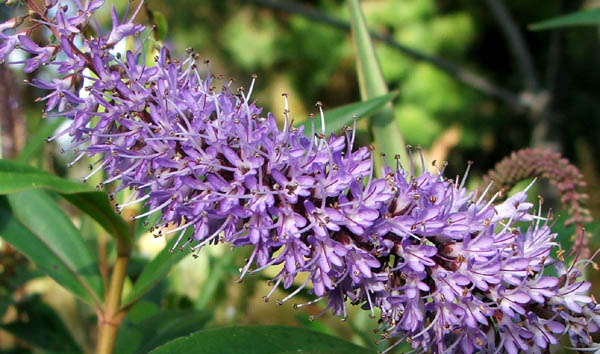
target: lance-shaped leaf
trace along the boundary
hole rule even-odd
[[[528,29],[535,30],[542,30],[576,26],[595,25],[600,25],[600,7],[588,10],[580,11],[557,17],[552,18],[547,20],[530,25]]]
[[[324,115],[326,132],[327,134],[341,131],[344,126],[352,126],[354,119],[359,120],[376,112],[396,97],[398,93],[396,91],[389,93],[360,102],[345,105],[325,112]],[[310,119],[305,121],[297,126],[304,126],[304,134],[309,137],[312,131]],[[315,129],[315,133],[318,134],[322,131],[322,121],[318,117],[314,119]]]
[[[0,194],[9,194],[32,189],[44,189],[51,190],[58,193],[74,205],[97,221],[111,236],[121,240],[126,245],[130,245],[131,241],[129,229],[128,225],[120,216],[115,213],[106,193],[93,190],[91,187],[52,175],[42,170],[23,164],[8,160],[0,159]]]
[[[16,159],[19,162],[25,163],[31,160],[35,156],[39,155],[39,153],[43,148],[45,144],[45,140],[48,136],[52,136],[56,130],[64,120],[62,119],[58,119],[43,125],[42,127],[38,129],[36,134],[30,138],[24,148]]]
[[[12,212],[4,208],[0,208],[0,236],[28,257],[42,270],[64,287],[87,302],[97,305],[101,303],[103,296],[103,286],[96,259],[89,250],[78,231],[52,198],[45,191],[35,190],[31,190],[11,194],[7,198]]]
[[[352,32],[352,39],[355,50],[357,68],[361,97],[363,101],[388,93],[388,89],[384,80],[377,56],[358,0],[348,0]],[[405,166],[410,165],[404,141],[399,127],[395,119],[393,106],[389,103],[371,117],[370,126],[375,146],[379,153],[384,153],[388,164],[394,166],[394,156],[399,154],[401,163]],[[381,166],[384,161],[380,155],[376,154],[376,165]]]
[[[234,275],[228,271],[228,267],[232,267],[238,250],[233,250],[217,257],[211,255],[209,261],[209,267],[210,275],[205,282],[200,293],[195,301],[195,308],[200,309],[207,309],[211,303],[220,300],[218,293],[220,287],[224,286]]]
[[[158,282],[166,276],[173,266],[183,259],[190,252],[179,251],[171,252],[171,248],[175,244],[176,238],[174,238],[164,248],[149,264],[145,266],[143,272],[136,281],[131,291],[123,302],[122,307],[127,307],[133,304],[147,292],[153,288]],[[191,233],[191,228],[189,228],[184,238],[188,238]]]
[[[175,354],[193,352],[200,350],[203,354],[235,353],[256,354],[308,353],[315,354],[319,353],[348,354],[374,354],[374,352],[341,339],[321,333],[301,328],[278,326],[240,326],[234,327],[209,329],[201,331],[189,336],[176,339],[150,352],[152,354]]]

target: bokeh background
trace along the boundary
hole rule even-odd
[[[527,25],[572,11],[600,6],[600,1],[557,0],[551,1],[509,0],[363,0],[363,7],[368,23],[378,38],[376,46],[384,75],[389,87],[399,92],[393,108],[407,144],[421,146],[428,160],[449,161],[447,176],[463,174],[469,160],[474,161],[468,183],[474,187],[494,164],[515,150],[527,147],[545,147],[562,153],[582,171],[588,184],[589,206],[596,220],[600,214],[600,32],[594,26],[545,31],[530,31]],[[260,105],[279,116],[283,109],[282,93],[288,93],[293,117],[299,121],[315,110],[314,103],[321,100],[327,109],[360,100],[352,45],[350,41],[347,8],[342,0],[285,1],[267,0],[148,0],[139,22],[156,23],[160,38],[176,53],[182,54],[189,46],[210,62],[210,72],[235,78],[237,84],[248,87],[253,73],[259,75],[254,91]],[[117,343],[117,353],[130,353],[131,340],[152,345],[153,334],[160,330],[173,336],[186,331],[181,324],[185,319],[198,328],[236,324],[286,324],[304,326],[349,339],[363,346],[374,347],[376,321],[369,318],[367,312],[357,309],[345,323],[327,313],[311,322],[308,316],[319,314],[321,307],[316,305],[294,310],[290,302],[279,308],[274,301],[263,303],[262,298],[269,290],[269,273],[248,277],[240,284],[234,282],[247,251],[218,247],[202,253],[198,260],[188,256],[128,315]],[[96,315],[52,281],[37,272],[34,266],[4,242],[0,256],[0,327],[19,323],[37,334],[39,343],[58,343],[72,339],[89,353],[93,349]],[[0,117],[2,157],[13,158],[23,150],[42,145],[32,160],[39,166],[56,174],[76,179],[84,174],[85,165],[66,170],[69,154],[61,154],[61,142],[43,145],[39,137],[49,135],[60,123],[41,120],[41,105],[32,102],[42,93],[21,84],[24,74],[2,65],[0,69]],[[128,283],[138,276],[144,264],[162,249],[167,241],[139,231]],[[114,257],[113,246],[96,224],[65,206],[92,246],[108,261]],[[32,347],[0,328],[0,353],[53,352],[53,345]],[[542,182],[536,184],[537,192],[543,195],[558,216],[566,214],[551,186]],[[158,329],[147,319],[161,311],[171,311],[174,319],[167,329]],[[600,245],[597,222],[587,228],[593,235],[590,247],[593,251]],[[563,228],[558,221],[557,228],[563,235],[564,248],[568,248],[573,228]],[[16,8],[0,5],[0,20],[6,20]],[[590,273],[596,295],[600,284],[598,273]],[[98,20],[109,26],[109,12],[104,10]],[[127,0],[112,1],[122,14]],[[309,301],[308,294],[300,294],[296,303]]]

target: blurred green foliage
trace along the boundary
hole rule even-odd
[[[173,47],[181,51],[190,45],[211,61],[212,71],[236,77],[243,86],[253,72],[258,74],[258,97],[265,109],[280,112],[283,104],[279,95],[284,91],[292,95],[292,115],[299,119],[312,110],[313,102],[320,100],[329,108],[345,103],[357,101],[359,97],[352,51],[347,32],[299,14],[273,9],[257,1],[202,1],[178,0],[163,2],[150,0],[148,6],[164,13],[169,23],[169,39]],[[430,147],[453,125],[461,126],[458,146],[452,146],[452,163],[448,169],[454,173],[462,170],[467,160],[476,160],[475,173],[482,173],[510,151],[530,145],[539,117],[527,112],[516,110],[458,81],[453,77],[426,62],[416,61],[386,44],[378,43],[377,48],[384,75],[391,89],[399,89],[400,97],[395,104],[396,117],[409,144]],[[484,2],[471,0],[373,0],[362,2],[368,23],[374,31],[390,36],[399,42],[424,53],[450,60],[513,92],[516,96],[540,93],[527,91],[498,22]],[[587,69],[600,61],[597,33],[589,29],[576,29],[560,34],[550,32],[540,33],[527,31],[527,25],[582,6],[582,1],[560,1],[541,5],[533,1],[514,1],[504,1],[533,56],[540,91],[551,93],[550,132],[542,139],[552,145],[563,146],[569,157],[576,158],[575,143],[578,138],[583,138],[593,145],[593,153],[600,154],[600,147],[595,144],[599,129],[586,129],[598,124],[599,119],[592,119],[594,98],[598,99],[597,73]],[[292,1],[337,19],[348,21],[348,13],[343,0]]]

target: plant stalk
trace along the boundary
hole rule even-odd
[[[117,259],[114,265],[104,308],[98,314],[98,338],[96,354],[113,354],[117,334],[120,324],[127,311],[120,309],[121,300],[124,282],[125,281],[127,265],[130,257],[131,249],[130,244],[119,239],[117,247],[118,249]]]
[[[352,40],[356,55],[356,64],[361,97],[363,101],[389,93],[379,62],[360,4],[359,0],[347,0],[350,13]],[[402,166],[408,168],[412,162],[407,152],[401,132],[395,117],[395,113],[391,101],[370,117],[370,129],[377,152],[374,156],[375,174],[379,175],[382,166],[395,166],[397,157]]]

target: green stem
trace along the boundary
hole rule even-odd
[[[117,251],[117,259],[113,268],[109,287],[105,305],[98,315],[98,338],[96,354],[112,354],[114,349],[117,333],[122,320],[126,314],[126,310],[120,310],[120,305],[124,283],[126,275],[127,264],[130,256],[131,250],[130,242],[124,242],[118,238]]]
[[[386,94],[389,92],[383,76],[377,55],[371,39],[367,25],[358,0],[347,0],[350,12],[352,35],[356,56],[356,64],[362,101]],[[375,156],[376,173],[380,172],[380,167],[384,165],[395,166],[395,155],[397,154],[402,165],[406,168],[410,163],[402,135],[397,122],[392,104],[388,103],[376,113],[371,116],[370,123],[371,132],[377,152]],[[380,156],[382,152],[386,156]]]

